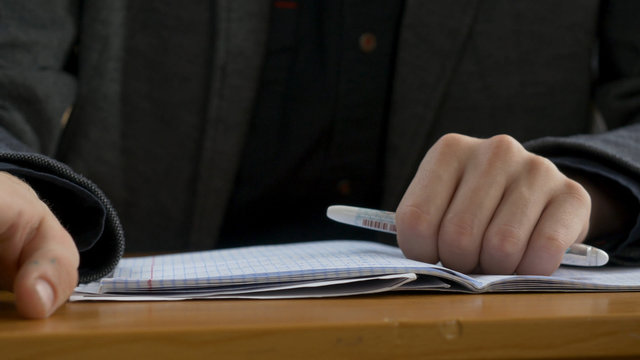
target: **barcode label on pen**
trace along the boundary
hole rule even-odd
[[[366,227],[380,230],[388,232],[396,233],[396,225],[391,223],[380,221],[368,219],[362,219],[362,226]]]

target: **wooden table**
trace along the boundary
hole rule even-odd
[[[96,302],[69,303],[47,320],[21,320],[17,314],[11,299],[5,292],[0,298],[0,359],[99,359],[120,360],[125,358],[182,359],[332,359],[349,358],[382,359],[424,358],[444,359],[599,358],[640,358],[640,293],[522,294],[451,295],[447,294],[398,294],[325,299],[283,300],[229,300],[122,303]]]

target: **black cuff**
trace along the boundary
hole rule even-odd
[[[601,248],[609,253],[611,259],[611,263],[625,265],[640,265],[640,183],[627,175],[613,170],[597,162],[582,158],[574,157],[549,157],[558,167],[565,168],[569,168],[599,175],[615,183],[617,185],[629,191],[629,201],[635,201],[633,209],[636,209],[635,221],[625,232],[618,234],[612,234],[603,239],[595,239],[590,242]]]

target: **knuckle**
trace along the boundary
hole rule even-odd
[[[7,211],[0,222],[0,240],[6,242],[25,242],[34,237],[40,227],[41,227],[43,218],[45,212],[37,207],[22,206],[18,206],[11,209],[4,209]]]
[[[439,240],[442,249],[453,254],[461,254],[468,253],[472,247],[473,241],[475,234],[474,224],[472,218],[467,215],[454,215],[452,216],[448,216],[443,222],[440,232]]]
[[[543,190],[547,192],[556,190],[558,186],[565,177],[561,173],[556,167],[554,163],[548,159],[539,155],[531,154],[521,168],[521,172],[518,178],[525,187],[532,187],[539,190],[537,191]]]
[[[429,151],[429,154],[431,157],[448,159],[452,155],[450,154],[458,153],[461,148],[468,142],[468,138],[466,136],[454,133],[448,133],[439,138],[434,144]]]
[[[554,255],[559,254],[565,252],[569,245],[565,235],[557,231],[546,231],[542,236],[540,246],[541,251],[545,254],[550,255]]]
[[[552,161],[544,157],[538,155],[534,155],[529,158],[528,163],[526,168],[528,173],[530,177],[541,176],[546,176],[552,173],[558,173],[559,171],[555,165]]]
[[[553,162],[545,157],[537,155],[529,157],[528,168],[529,172],[533,174],[545,174],[553,172],[557,172],[558,170]]]
[[[20,179],[14,176],[6,174],[2,174],[2,191],[0,191],[0,207],[2,207],[3,211],[0,217],[0,235],[4,236],[17,234],[24,230],[36,227],[43,217],[50,211],[48,207],[38,196],[34,189]]]
[[[575,181],[570,179],[567,179],[563,186],[562,190],[562,194],[567,197],[571,198],[579,202],[579,203],[590,204],[591,200],[590,195],[582,185]]]
[[[447,148],[454,148],[461,145],[461,144],[465,142],[466,138],[466,136],[460,134],[454,133],[447,133],[439,138],[436,142],[435,145]]]
[[[400,205],[396,211],[397,241],[406,257],[411,259],[428,262],[437,262],[437,253],[433,249],[435,245],[437,230],[437,225],[430,214],[424,210],[416,206],[406,205]]]
[[[502,224],[492,229],[488,230],[487,237],[485,242],[487,249],[491,254],[499,257],[512,255],[521,252],[524,235],[522,231],[519,227],[509,224]]]
[[[523,149],[521,145],[517,140],[512,137],[508,135],[500,134],[501,135],[496,135],[490,138],[486,141],[486,145],[490,154],[496,157],[501,156],[510,155],[515,153]]]
[[[511,196],[518,199],[517,207],[512,208],[512,211],[521,211],[525,209],[530,208],[536,203],[536,199],[539,199],[540,194],[535,187],[528,186],[514,186],[509,189]]]
[[[502,174],[507,168],[511,168],[522,156],[524,148],[512,137],[505,135],[496,135],[482,142],[473,156],[478,163],[482,165],[482,170],[488,176],[492,176],[498,171]]]
[[[420,231],[423,227],[424,222],[427,221],[427,216],[422,210],[415,206],[407,205],[400,205],[396,211],[396,223],[399,231],[409,231],[413,232]]]
[[[29,213],[23,209],[19,208],[17,209],[5,209],[6,213],[2,216],[3,218],[0,224],[0,240],[3,244],[14,243],[20,238],[22,233],[27,238],[29,238],[31,234],[35,232],[37,225],[33,220]]]

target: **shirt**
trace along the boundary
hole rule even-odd
[[[266,57],[258,96],[245,150],[219,243],[223,247],[253,244],[263,242],[281,242],[343,237],[372,238],[372,232],[335,224],[325,218],[325,209],[331,203],[346,203],[377,208],[380,200],[384,132],[388,113],[388,104],[397,34],[403,2],[394,0],[354,1],[274,1],[272,10]]]

